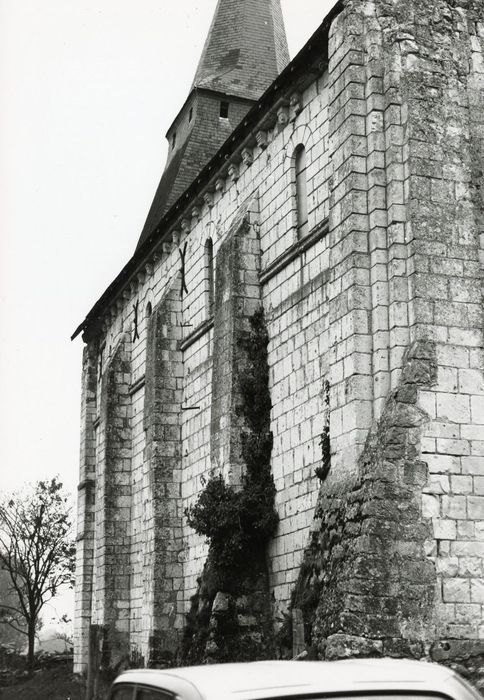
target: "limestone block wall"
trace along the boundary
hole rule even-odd
[[[223,177],[212,198],[188,210],[169,243],[165,242],[150,264],[138,273],[112,316],[106,319],[99,343],[106,372],[123,334],[128,332],[131,343],[131,366],[126,397],[130,414],[130,441],[129,590],[128,602],[129,654],[148,662],[160,629],[150,606],[156,599],[153,565],[157,527],[150,461],[151,446],[146,415],[152,400],[147,397],[147,383],[150,323],[148,305],[154,315],[169,288],[178,283],[179,310],[169,312],[171,325],[179,334],[183,375],[177,420],[181,436],[177,450],[180,465],[178,485],[169,486],[163,475],[164,490],[180,494],[175,514],[182,524],[173,586],[175,591],[168,604],[165,590],[159,597],[164,600],[162,616],[170,628],[180,630],[207,554],[206,544],[185,523],[182,511],[195,500],[214,465],[230,472],[229,460],[215,456],[213,443],[216,430],[211,429],[214,335],[209,289],[213,276],[207,268],[206,241],[210,239],[213,245],[213,269],[217,264],[217,256],[243,202],[255,197],[258,204],[251,215],[255,244],[261,251],[261,261],[239,281],[254,288],[255,298],[263,300],[269,325],[271,380],[275,392],[273,426],[275,445],[274,457],[281,523],[272,554],[271,574],[274,592],[283,607],[287,603],[313,513],[318,483],[313,470],[320,462],[321,408],[320,355],[327,344],[327,336],[321,337],[325,322],[320,319],[321,295],[326,296],[326,280],[329,257],[324,225],[328,210],[327,110],[326,106],[327,78],[324,74],[298,97],[298,110],[288,112],[289,120],[275,123],[262,145],[251,147],[249,155]],[[309,230],[317,234],[298,249],[294,154],[298,145],[305,145],[307,156]],[[98,440],[96,480],[102,482],[105,437],[110,429],[101,409],[101,391],[97,393],[96,431]],[[95,623],[110,625],[109,613],[101,598],[101,573],[96,571],[92,580]],[[96,503],[97,522],[94,539],[101,547],[107,514],[100,494]],[[282,347],[290,355],[281,376]],[[290,388],[286,380],[289,366],[295,366]],[[298,462],[293,474],[287,467],[295,457]],[[85,650],[79,653],[79,668],[85,661]],[[283,259],[289,250],[294,260],[288,263]],[[295,443],[301,434],[304,448]],[[225,269],[219,262],[219,276]],[[265,269],[268,274],[259,287]],[[158,404],[154,416],[163,410]],[[90,613],[84,606],[86,621]],[[301,282],[305,290],[297,291]],[[256,253],[250,249],[243,255]]]
[[[413,58],[403,63],[402,90],[408,104],[408,160],[409,222],[414,243],[409,291],[413,308],[410,314],[411,335],[416,338],[430,337],[435,341],[438,367],[437,383],[431,392],[422,392],[418,400],[431,418],[424,435],[423,456],[429,467],[429,480],[425,487],[424,514],[431,519],[436,544],[430,555],[436,566],[437,578],[435,616],[438,636],[455,640],[448,652],[450,658],[460,655],[466,646],[457,640],[482,640],[484,603],[482,588],[484,499],[479,485],[484,471],[483,350],[482,259],[479,254],[484,208],[482,190],[484,81],[482,2],[471,2],[465,9],[453,8],[444,3],[438,4],[432,16],[422,8],[415,8],[415,23],[425,22],[425,30],[416,31],[419,47]]]
[[[245,427],[244,421],[238,410],[241,401],[236,382],[237,371],[241,371],[242,354],[237,344],[241,331],[247,330],[248,320],[261,305],[261,293],[259,281],[260,263],[260,240],[254,227],[258,220],[258,198],[253,198],[243,204],[235,217],[228,235],[218,251],[215,280],[213,364],[211,395],[211,418],[210,431],[211,465],[214,473],[222,474],[227,483],[239,487],[245,466],[241,451],[241,434]]]
[[[92,623],[102,629],[102,664],[107,667],[116,667],[129,653],[130,587],[130,547],[131,489],[130,477],[131,467],[131,410],[129,393],[131,349],[129,338],[122,337],[101,379],[100,398],[100,414],[102,423],[107,427],[103,435],[98,435],[96,449],[96,515],[94,549],[94,579],[92,609]]]
[[[97,360],[98,356],[97,347],[85,346],[83,356],[81,411],[80,484],[79,482],[77,515],[78,531],[76,550],[76,569],[77,583],[75,593],[76,636],[75,643],[80,658],[84,660],[81,670],[86,671],[86,662],[89,652],[89,632],[91,623],[92,583],[94,560],[94,490],[96,467],[96,449],[94,423],[96,416],[97,373],[98,369]]]
[[[269,550],[269,575],[276,627],[289,607],[306,622],[302,641],[317,655],[331,657],[355,653],[403,653],[455,659],[483,636],[484,411],[482,298],[483,220],[482,182],[484,96],[482,0],[456,4],[445,0],[417,1],[347,0],[334,20],[313,79],[293,86],[262,120],[257,130],[220,166],[209,191],[180,205],[180,216],[93,330],[85,360],[81,465],[77,669],[86,668],[89,625],[102,626],[117,663],[125,653],[132,662],[161,663],[172,657],[207,556],[207,544],[187,526],[184,510],[194,503],[213,468],[237,484],[241,469],[233,387],[236,356],[229,337],[234,327],[215,308],[244,312],[247,299],[262,303],[269,336],[268,358],[271,397],[272,465],[280,523]],[[302,233],[298,224],[296,154],[302,145],[306,153],[308,227]],[[244,217],[249,221],[236,256],[230,242]],[[316,592],[311,611],[299,609],[307,587]],[[241,307],[232,273],[238,267],[245,292]],[[121,574],[114,575],[113,546]],[[109,403],[106,376],[114,381]],[[324,459],[329,472],[316,474]]]
[[[211,471],[202,499],[211,499],[211,505],[202,507],[206,514],[199,517],[201,499],[189,515],[189,520],[204,524],[207,516],[213,526],[195,529],[206,533],[211,543],[187,617],[184,639],[178,658],[180,664],[195,664],[227,661],[236,657],[246,660],[269,658],[274,654],[271,595],[268,572],[267,544],[277,523],[277,516],[273,509],[275,489],[271,471],[272,434],[270,430],[271,402],[268,383],[267,340],[261,296],[260,273],[260,240],[258,234],[258,197],[252,197],[241,205],[218,251],[216,266],[214,303],[210,438]],[[221,488],[220,476],[224,483],[225,496],[222,504],[214,494]],[[222,515],[223,529],[217,522],[219,504],[224,511]],[[231,549],[227,552],[227,542],[232,542]]]
[[[131,422],[132,438],[131,471],[129,478],[132,491],[129,538],[131,547],[130,556],[131,563],[130,580],[130,645],[136,649],[142,654],[146,645],[144,613],[149,611],[144,606],[145,565],[149,560],[152,538],[152,520],[153,506],[150,499],[149,478],[148,465],[145,461],[146,439],[143,422],[143,410],[145,399],[145,385],[141,387],[131,395]]]
[[[182,414],[182,503],[186,504],[192,501],[194,496],[203,488],[203,480],[211,471],[210,444],[213,330],[210,330],[201,338],[184,351],[185,382],[183,404],[185,409]],[[203,540],[184,521],[183,529],[185,546],[184,557],[184,581],[180,593],[183,599],[183,611],[187,611],[190,599],[197,587],[197,579],[200,575],[207,555],[207,547]]]
[[[324,385],[329,369],[328,308],[325,302],[327,291],[327,270],[315,275],[312,280],[300,286],[302,260],[297,260],[282,273],[267,284],[263,292],[270,299],[274,289],[284,298],[267,313],[267,323],[270,340],[269,356],[272,402],[272,425],[274,440],[272,455],[272,469],[277,491],[276,504],[281,520],[278,533],[271,547],[271,579],[277,600],[284,607],[288,600],[299,569],[301,556],[308,537],[307,524],[314,511],[319,485],[315,472],[322,460],[321,439],[324,428]],[[286,279],[293,268],[294,275]]]
[[[183,588],[183,563],[180,557],[183,549],[181,491],[181,417],[183,394],[183,364],[180,346],[181,334],[181,310],[180,287],[177,280],[167,291],[150,318],[147,339],[147,356],[145,398],[143,416],[146,441],[144,460],[147,474],[144,504],[145,520],[145,543],[143,553],[143,604],[144,632],[149,634],[149,653],[144,657],[148,664],[167,663],[172,659],[179,642],[178,634],[182,626],[180,592]]]
[[[260,268],[261,292],[270,338],[269,352],[270,378],[274,406],[272,428],[274,434],[273,471],[278,487],[280,525],[271,554],[271,582],[275,597],[283,610],[287,605],[312,519],[319,483],[314,473],[321,460],[320,440],[323,427],[320,370],[324,363],[319,354],[329,341],[322,333],[325,321],[321,321],[321,302],[326,298],[329,252],[324,225],[328,211],[327,107],[327,75],[323,74],[301,97],[302,110],[284,127],[278,125],[267,135],[268,146],[252,148],[250,159],[239,163],[236,171],[226,177],[222,189],[217,190],[209,205],[197,208],[195,216],[185,220],[179,244],[182,250],[187,243],[186,264],[186,282],[188,291],[183,300],[184,333],[188,347],[184,351],[186,404],[201,407],[199,412],[183,412],[183,452],[184,506],[191,505],[203,486],[201,478],[209,475],[211,466],[217,466],[221,459],[210,462],[210,410],[214,395],[210,386],[215,332],[211,325],[206,293],[207,272],[204,257],[204,242],[211,237],[217,265],[220,250],[247,199],[256,194],[259,203],[251,218],[260,239],[261,259]],[[294,154],[299,144],[305,145],[308,156],[308,194],[309,228],[315,235],[309,246],[298,249]],[[207,551],[204,542],[187,527],[185,531],[185,612],[189,610],[191,596],[196,592],[196,578],[201,574]],[[286,376],[297,370],[297,380],[281,384],[280,365],[284,352]],[[304,450],[298,443],[293,475],[289,466],[295,455],[295,440],[301,429],[304,436]],[[289,251],[296,256],[292,262],[283,261],[281,270],[272,267]],[[206,332],[192,344],[191,336],[198,329]],[[288,435],[293,423],[292,447]],[[228,475],[230,460],[223,460]],[[302,293],[298,291],[301,280],[305,287]],[[307,397],[307,407],[301,406]]]
[[[330,335],[337,362],[331,362],[331,441],[336,453],[329,475],[321,488],[315,533],[308,546],[293,600],[295,608],[308,598],[301,591],[311,589],[320,603],[305,610],[306,642],[320,658],[386,653],[430,658],[475,667],[482,652],[482,601],[480,595],[483,559],[482,508],[479,481],[484,465],[481,444],[484,427],[482,408],[482,259],[479,254],[482,219],[482,158],[482,1],[457,8],[446,2],[413,3],[357,2],[349,1],[333,24],[330,36],[329,97],[332,175],[330,191]],[[346,432],[350,450],[338,449]]]

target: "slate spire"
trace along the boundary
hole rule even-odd
[[[280,0],[219,0],[192,87],[200,87],[242,97],[257,100],[265,90],[290,61],[281,7]]]
[[[138,247],[154,232],[162,217],[215,154],[253,105],[290,61],[280,0],[218,0],[216,10],[188,98],[166,135],[169,145],[167,162],[139,241]]]

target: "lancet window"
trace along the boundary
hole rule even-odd
[[[206,299],[207,317],[209,318],[213,316],[214,298],[214,263],[213,242],[211,238],[208,238],[205,243],[204,252],[204,261],[205,281]]]
[[[297,226],[298,238],[303,238],[308,232],[308,198],[307,175],[307,156],[306,151],[303,145],[299,145],[296,149],[295,154],[296,199]]]

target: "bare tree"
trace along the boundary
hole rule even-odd
[[[14,603],[0,601],[0,614],[5,622],[18,631],[26,631],[28,639],[28,670],[33,669],[35,636],[40,613],[44,605],[56,595],[60,587],[67,584],[72,586],[75,561],[75,546],[72,536],[71,508],[61,482],[56,478],[49,481],[38,481],[29,494],[15,494],[0,504],[0,566],[9,573],[9,592],[16,594]]]

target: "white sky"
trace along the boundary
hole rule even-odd
[[[133,252],[164,166],[166,152],[164,134],[187,96],[217,0],[0,0],[0,491],[10,491],[27,482],[60,474],[68,490],[75,494],[78,478],[80,383],[82,339],[71,343],[69,337]],[[292,58],[322,21],[336,0],[281,0]]]

